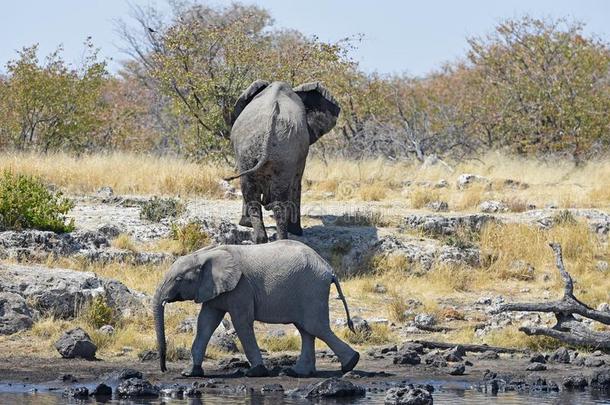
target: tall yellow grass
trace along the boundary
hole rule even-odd
[[[592,162],[577,168],[571,162],[558,160],[546,162],[511,157],[492,152],[480,160],[457,164],[451,173],[443,165],[422,169],[414,162],[391,162],[381,159],[359,161],[337,160],[326,162],[315,158],[309,159],[304,176],[304,189],[309,191],[307,199],[328,198],[328,192],[332,193],[332,198],[340,200],[373,201],[403,201],[417,209],[426,204],[421,195],[427,191],[405,186],[406,181],[432,183],[444,179],[449,182],[450,188],[437,190],[429,195],[447,200],[452,210],[471,210],[483,199],[500,199],[508,202],[517,200],[541,206],[552,202],[563,207],[610,207],[610,159]],[[235,171],[230,165],[210,162],[196,163],[177,157],[165,157],[117,152],[106,154],[74,156],[62,153],[43,155],[27,153],[6,153],[0,154],[0,170],[7,169],[41,176],[51,183],[71,193],[91,193],[103,186],[110,186],[119,194],[161,194],[221,198],[223,193],[218,181]],[[465,190],[456,190],[455,183],[461,173],[472,173],[488,177],[494,183],[490,189],[475,186]],[[502,185],[505,178],[529,184],[529,188],[516,190]],[[411,191],[402,193],[406,189]]]

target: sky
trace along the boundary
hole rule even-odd
[[[465,56],[467,48],[466,39],[471,36],[481,36],[491,32],[496,24],[503,19],[529,15],[548,18],[565,17],[584,22],[588,34],[594,33],[606,42],[610,42],[610,0],[463,0],[459,1],[339,0],[241,0],[247,4],[256,4],[267,9],[275,20],[275,27],[296,29],[308,35],[316,35],[323,41],[335,41],[348,36],[363,34],[363,40],[351,55],[365,71],[385,74],[400,73],[422,76],[440,67],[444,63]],[[127,56],[121,51],[122,43],[115,24],[117,19],[129,19],[130,4],[155,5],[162,9],[168,9],[166,1],[130,0],[4,0],[0,17],[0,71],[4,73],[6,62],[16,57],[16,52],[24,46],[39,43],[41,54],[46,55],[62,43],[66,60],[77,64],[82,61],[84,39],[90,35],[96,46],[101,47],[101,56],[111,59],[110,70],[116,71]],[[219,0],[210,0],[208,4],[220,5],[229,3]]]

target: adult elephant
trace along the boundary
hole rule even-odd
[[[242,93],[235,105],[232,120],[231,140],[234,147],[239,174],[226,180],[230,180],[240,177],[243,200],[242,216],[239,225],[254,227],[253,240],[257,243],[264,243],[268,240],[262,217],[262,207],[273,210],[277,226],[277,239],[286,239],[288,232],[297,235],[302,235],[300,216],[301,182],[309,147],[335,126],[340,110],[339,105],[325,88],[318,82],[306,83],[294,88],[284,82],[269,82],[257,80]]]

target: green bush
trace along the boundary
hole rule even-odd
[[[208,234],[201,229],[201,225],[196,222],[190,222],[181,226],[174,224],[172,225],[170,237],[178,242],[179,246],[179,254],[186,254],[202,248],[210,244],[211,240]]]
[[[86,323],[96,328],[109,324],[112,325],[116,323],[118,317],[114,310],[107,304],[106,300],[102,295],[98,295],[86,306],[82,315],[82,316]]]
[[[178,200],[171,198],[162,198],[154,197],[150,200],[145,202],[142,206],[140,216],[142,219],[146,219],[153,222],[159,222],[163,219],[169,217],[173,218],[177,217],[184,212],[184,205]]]
[[[54,192],[49,190],[40,178],[23,174],[15,174],[11,171],[5,170],[0,178],[0,230],[38,229],[59,232],[71,232],[74,228],[74,223],[72,219],[67,222],[66,213],[73,208],[73,203],[68,199],[63,197],[61,192]]]

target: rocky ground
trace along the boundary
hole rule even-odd
[[[141,206],[151,198],[140,196],[115,196],[109,189],[92,196],[74,196],[76,207],[70,212],[78,228],[67,234],[30,230],[0,232],[0,335],[4,335],[0,349],[0,382],[48,382],[68,372],[87,385],[100,382],[99,375],[129,367],[141,370],[153,385],[183,384],[191,387],[191,381],[180,380],[178,370],[188,361],[189,353],[177,354],[168,374],[160,374],[156,368],[154,348],[134,358],[126,348],[123,354],[92,362],[77,359],[81,357],[99,358],[87,343],[93,340],[84,330],[71,331],[54,343],[57,355],[20,353],[29,330],[41,319],[76,319],[81,308],[99,297],[126,320],[147,316],[150,292],[92,272],[58,267],[63,258],[79,263],[148,265],[163,270],[176,257],[172,252],[145,248],[169,237],[173,224],[198,223],[212,243],[227,244],[249,243],[251,230],[235,224],[242,203],[231,189],[223,201],[196,199],[186,201],[186,210],[177,218],[167,218],[154,222],[141,218]],[[507,300],[502,295],[472,292],[455,299],[438,299],[436,304],[452,310],[441,319],[426,311],[421,301],[414,298],[405,303],[408,321],[401,323],[391,320],[372,303],[348,292],[348,299],[359,331],[364,336],[380,324],[392,333],[397,342],[384,346],[363,342],[360,348],[363,355],[356,372],[341,376],[330,352],[318,350],[320,372],[311,382],[334,376],[369,389],[437,378],[465,381],[481,389],[498,390],[551,390],[590,387],[610,387],[610,358],[604,353],[561,349],[541,354],[525,351],[468,351],[460,346],[442,350],[407,342],[417,339],[442,340],[446,332],[455,330],[454,321],[476,323],[475,336],[481,336],[509,325],[548,323],[550,316],[522,313],[493,313],[493,309]],[[476,212],[448,212],[442,201],[429,203],[427,209],[413,210],[402,202],[308,201],[307,195],[302,209],[305,234],[297,238],[317,250],[343,278],[367,273],[371,265],[371,258],[398,254],[420,272],[442,265],[475,269],[488,259],[476,242],[461,239],[463,235],[476,234],[489,223],[522,224],[541,229],[550,229],[562,214],[587,224],[591,234],[605,244],[610,230],[610,214],[605,210],[572,208],[565,211],[550,207],[513,213],[499,201],[484,201]],[[209,376],[221,375],[221,381],[199,380],[194,389],[226,388],[232,390],[241,385],[258,390],[271,383],[281,384],[283,391],[303,385],[299,380],[282,375],[282,368],[294,362],[294,353],[269,354],[269,368],[278,376],[272,379],[246,379],[240,372],[245,365],[228,321],[216,332],[214,344],[225,353],[219,360],[205,362]],[[126,233],[141,249],[123,249],[113,246],[113,239]],[[293,333],[288,328],[259,326],[262,333],[284,337]],[[332,318],[338,328],[345,323],[340,305],[332,301]],[[181,333],[191,333],[194,320],[191,313],[178,324]],[[607,276],[608,262],[602,257],[594,264],[601,277]],[[371,288],[383,298],[388,286],[378,282]],[[94,332],[97,336],[113,334],[113,326],[107,325]],[[464,180],[460,188],[477,179]],[[608,311],[608,305],[600,304],[599,309]],[[267,224],[273,224],[272,218],[266,217]],[[528,267],[527,262],[514,265]],[[274,235],[273,226],[267,232]]]

